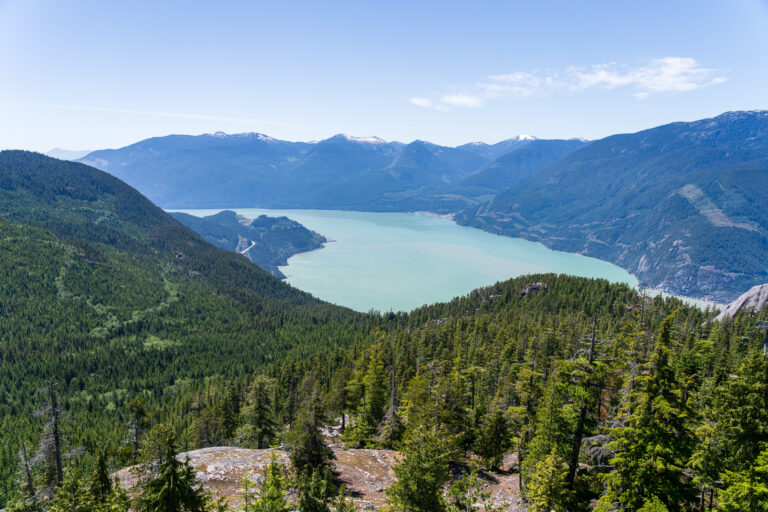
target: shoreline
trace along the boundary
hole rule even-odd
[[[448,220],[459,226],[483,232],[504,238],[517,239],[536,244],[550,251],[560,252],[566,254],[579,255],[605,262],[623,270],[633,278],[635,283],[626,283],[634,289],[651,297],[659,296],[663,298],[672,297],[677,298],[687,305],[696,307],[702,310],[722,310],[726,305],[703,298],[699,298],[674,294],[662,289],[651,287],[640,287],[641,281],[630,271],[610,261],[581,254],[551,248],[537,240],[531,240],[521,237],[510,237],[473,226],[458,223],[455,219],[455,213],[443,214],[427,211],[393,212],[371,212],[359,210],[317,210],[309,208],[304,209],[290,208],[280,209],[256,207],[252,209],[276,211],[284,210],[289,211],[332,211],[356,213],[372,213],[413,214],[431,218]],[[213,211],[218,209],[184,209],[168,208],[167,212],[180,211],[188,213],[192,210],[198,210]],[[326,244],[322,246],[306,252],[312,252],[324,248]],[[326,243],[337,241],[326,237]],[[288,267],[289,262],[285,265],[279,265],[278,268]],[[223,208],[223,210],[232,208]]]
[[[675,298],[681,301],[687,305],[696,307],[702,310],[706,310],[709,309],[713,311],[717,310],[722,311],[727,305],[711,301],[706,299],[702,299],[680,295],[673,294],[657,288],[641,288],[637,285],[635,288],[642,294],[646,294],[652,297],[660,296],[665,299],[668,298]]]

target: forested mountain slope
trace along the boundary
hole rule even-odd
[[[29,152],[0,151],[0,395],[0,488],[8,489],[17,474],[16,451],[21,436],[37,430],[41,420],[31,416],[40,400],[39,389],[49,380],[57,384],[70,424],[70,448],[85,446],[90,450],[106,442],[118,449],[127,417],[126,400],[143,396],[150,407],[162,411],[174,407],[176,397],[191,393],[207,379],[243,375],[291,353],[298,357],[363,339],[370,330],[366,316],[323,303],[273,277],[242,256],[212,246],[116,178],[82,164],[62,161]]]
[[[588,142],[579,139],[563,140],[533,140],[521,147],[499,157],[489,164],[485,169],[473,174],[462,180],[452,188],[452,192],[464,196],[482,200],[487,200],[508,189],[523,179],[551,165],[588,144]]]
[[[378,211],[410,211],[414,210],[457,211],[476,201],[450,189],[463,179],[485,168],[499,156],[528,145],[534,138],[514,138],[491,145],[479,143],[448,147],[417,140],[409,144],[385,141],[374,137],[362,138],[339,135],[313,143],[281,141],[261,134],[250,133],[230,135],[218,133],[197,136],[173,135],[148,139],[123,148],[94,151],[80,160],[126,181],[162,207],[178,208],[233,207],[318,208]],[[492,184],[498,190],[504,189],[503,183]]]
[[[284,217],[276,218],[262,215],[254,219],[249,219],[228,210],[212,215],[201,217],[173,211],[170,215],[217,247],[240,253],[273,275],[281,279],[285,277],[277,267],[287,265],[287,259],[297,253],[320,249],[326,241],[325,237],[306,228],[297,222]]]
[[[258,405],[271,417],[286,418],[293,403],[312,417],[347,418],[341,439],[348,448],[397,449],[401,455],[394,467],[395,480],[385,492],[394,510],[455,510],[471,499],[480,504],[498,499],[481,493],[501,475],[513,474],[529,510],[629,510],[690,511],[701,503],[719,510],[757,510],[743,493],[760,488],[766,478],[749,476],[763,466],[767,452],[758,447],[768,439],[760,429],[768,423],[764,410],[768,387],[768,358],[761,356],[763,333],[754,327],[761,316],[744,315],[726,323],[711,322],[711,315],[682,305],[678,300],[646,297],[624,285],[567,276],[539,275],[518,278],[476,291],[448,303],[426,306],[410,314],[384,317],[375,343],[330,356],[326,354],[300,368],[291,362],[277,363],[267,373],[230,385],[251,391],[242,403],[243,412]],[[249,441],[254,448],[270,439],[289,440],[291,465],[300,473],[314,467],[296,454],[308,448],[298,442],[308,423],[292,426],[287,434],[280,422]],[[263,420],[244,412],[229,433],[222,427],[214,444],[230,444]],[[204,424],[191,419],[187,426],[199,438],[201,429],[233,414],[213,399],[201,414]],[[210,396],[228,396],[230,387],[211,387]],[[276,390],[274,400],[259,399],[264,388]],[[298,484],[298,500],[312,492]],[[333,460],[321,460],[314,469],[332,466]],[[514,500],[504,503],[508,510],[519,510]]]
[[[619,264],[652,286],[674,293],[727,302],[752,286],[768,280],[768,218],[762,206],[768,197],[768,111],[729,112],[718,117],[687,123],[675,123],[632,134],[616,135],[594,142],[544,170],[525,179],[484,205],[470,209],[457,217],[458,222],[498,233],[539,241],[552,248],[586,254]]]
[[[405,314],[363,315],[320,302],[286,285],[238,255],[211,246],[120,181],[87,166],[23,152],[1,152],[0,157],[0,269],[4,272],[0,289],[0,482],[3,502],[18,510],[83,510],[109,506],[115,512],[128,512],[128,497],[110,489],[109,471],[138,463],[142,477],[131,507],[155,511],[161,502],[195,502],[193,510],[223,510],[196,490],[195,475],[174,453],[223,444],[255,449],[283,443],[289,448],[290,480],[276,462],[259,484],[283,510],[294,498],[300,510],[354,510],[338,490],[332,451],[325,444],[323,429],[340,418],[346,447],[399,450],[392,486],[384,491],[393,510],[455,510],[486,501],[483,481],[501,470],[513,474],[530,510],[647,510],[681,512],[704,506],[721,510],[764,510],[768,451],[768,357],[761,355],[764,333],[756,327],[766,313],[745,311],[723,322],[676,299],[649,298],[623,284],[551,274],[519,277]]]
[[[744,509],[743,483],[760,466],[767,421],[759,411],[768,409],[768,359],[761,355],[763,333],[754,327],[759,316],[742,315],[724,324],[710,321],[713,316],[670,299],[644,297],[629,287],[598,280],[551,275],[525,276],[479,290],[445,304],[426,306],[408,314],[367,317],[315,302],[246,263],[251,273],[285,291],[280,300],[245,287],[235,291],[223,284],[235,279],[241,257],[211,248],[122,184],[86,167],[23,153],[2,153],[2,170],[17,177],[1,181],[5,206],[15,221],[2,220],[4,269],[13,274],[8,281],[36,297],[4,285],[4,315],[2,414],[3,441],[3,485],[15,502],[29,490],[19,464],[21,441],[49,458],[36,458],[29,478],[37,493],[25,505],[34,506],[57,477],[49,466],[50,413],[39,419],[26,414],[50,395],[36,390],[50,378],[60,399],[58,427],[66,449],[82,446],[87,452],[66,460],[60,498],[85,505],[101,501],[83,475],[144,461],[145,483],[139,486],[135,507],[154,501],[150,483],[174,474],[163,453],[222,445],[262,448],[271,443],[288,443],[294,477],[286,483],[277,477],[287,469],[271,468],[281,499],[289,489],[303,511],[308,499],[328,505],[335,499],[332,452],[323,447],[322,429],[336,417],[347,420],[342,440],[349,447],[394,448],[401,452],[387,497],[394,510],[443,510],[466,505],[464,495],[483,502],[481,472],[490,479],[501,464],[516,477],[530,506],[586,512],[597,501],[604,511],[619,503],[631,511],[656,502],[656,510],[682,511],[701,501]],[[192,246],[218,256],[207,269],[184,267]],[[18,198],[26,195],[26,210],[40,203],[49,213],[36,215],[41,228],[23,222]],[[113,228],[111,241],[80,229],[83,214],[102,219],[93,229]],[[155,228],[175,226],[179,234],[169,255]],[[483,466],[454,482],[450,468],[470,468],[472,458]],[[222,261],[230,263],[231,279],[214,282]],[[143,214],[137,219],[113,206],[119,203]],[[40,177],[59,174],[67,178],[35,185]],[[56,500],[53,512],[67,510]],[[119,247],[133,243],[130,255]]]

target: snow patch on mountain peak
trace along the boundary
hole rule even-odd
[[[264,141],[275,141],[276,139],[264,134],[253,132],[249,132],[230,134],[226,132],[222,131],[218,131],[212,134],[206,134],[213,137],[222,138],[252,138]]]
[[[374,136],[366,137],[360,137],[352,136],[345,134],[339,134],[344,138],[349,141],[366,143],[379,144],[386,144],[387,141],[378,137]]]

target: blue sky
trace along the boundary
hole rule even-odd
[[[93,149],[122,146],[148,137],[175,133],[238,132],[255,131],[290,140],[316,140],[340,133],[406,141],[421,139],[452,145],[479,140],[493,142],[515,135],[598,138],[612,133],[634,131],[677,120],[694,120],[730,110],[768,109],[768,0],[465,2],[438,1],[262,2],[141,2],[0,0],[0,148],[51,149]]]

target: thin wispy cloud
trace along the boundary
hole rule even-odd
[[[151,111],[105,107],[76,105],[46,105],[47,107],[60,109],[82,111],[89,111],[132,114],[186,119],[193,119],[240,123],[247,124],[256,124],[276,126],[286,126],[276,123],[272,123],[267,121],[255,119],[231,117],[210,115],[157,111]]]
[[[417,97],[413,97],[409,99],[411,103],[417,106],[428,108],[432,108],[438,110],[448,110],[447,106],[440,103],[437,103],[427,98]]]
[[[639,98],[644,98],[654,93],[675,92],[686,92],[721,83],[728,79],[718,70],[702,67],[692,58],[669,57],[655,60],[649,65],[637,68],[619,68],[614,64],[594,66],[588,71],[572,70],[576,79],[575,88],[581,90],[599,86],[603,86],[609,89],[624,87],[632,88],[635,96]]]
[[[559,92],[575,93],[595,89],[615,90],[626,89],[634,98],[643,99],[654,94],[688,92],[724,82],[728,79],[721,70],[703,67],[694,58],[676,57],[667,57],[650,61],[646,64],[638,66],[614,63],[599,64],[588,67],[571,67],[561,70],[520,71],[489,76],[470,87],[452,89],[450,93],[437,94],[434,98],[416,97],[410,99],[411,104],[443,111],[456,107],[478,108],[493,100],[503,98],[521,98]]]

